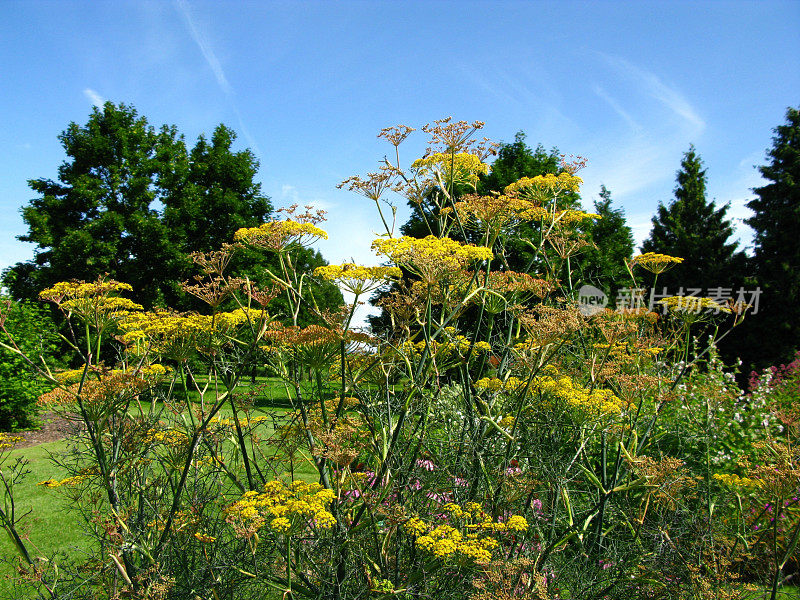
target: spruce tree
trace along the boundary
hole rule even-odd
[[[767,153],[769,164],[759,167],[760,174],[770,183],[752,190],[758,196],[747,204],[755,214],[744,222],[755,230],[753,264],[755,277],[762,291],[758,312],[745,321],[748,332],[750,362],[755,366],[760,367],[790,360],[794,351],[800,347],[800,240],[797,235],[800,230],[800,110],[789,107],[787,111],[785,124],[776,127],[772,147]]]
[[[742,282],[746,258],[743,252],[737,250],[738,243],[730,240],[734,230],[730,219],[726,218],[729,204],[717,207],[715,201],[709,201],[706,196],[707,175],[701,159],[692,145],[684,155],[676,179],[675,198],[669,205],[659,204],[657,215],[652,220],[652,229],[649,237],[642,245],[642,252],[655,252],[683,258],[683,263],[658,277],[659,294],[665,286],[669,294],[687,293],[689,289],[701,289],[700,295],[708,295],[710,290],[718,287],[734,288]]]

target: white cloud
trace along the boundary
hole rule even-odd
[[[598,192],[601,182],[607,186],[616,202],[626,210],[637,244],[647,237],[651,228],[650,217],[654,213],[659,202],[669,202],[675,173],[681,155],[692,142],[698,142],[707,126],[700,113],[678,89],[669,85],[658,75],[619,57],[596,53],[610,70],[606,78],[593,87],[594,93],[608,105],[630,128],[618,134],[605,135],[592,140],[581,153],[594,158],[582,173],[585,204],[589,205]],[[741,195],[741,187],[735,192]]]
[[[232,95],[233,91],[226,77],[222,67],[214,52],[203,33],[200,31],[191,15],[190,7],[186,0],[176,0],[176,3],[185,21],[191,35],[201,51],[218,84],[226,95]]]
[[[651,215],[637,214],[639,215],[634,215],[634,219],[627,222],[631,229],[634,237],[635,247],[634,254],[638,253],[638,249],[644,240],[648,238],[652,227]]]
[[[495,64],[488,70],[469,64],[458,64],[461,74],[472,85],[476,86],[495,99],[496,107],[509,114],[525,115],[525,119],[535,114],[535,122],[531,128],[538,131],[557,131],[563,134],[580,132],[580,126],[568,113],[563,110],[564,96],[561,90],[552,82],[552,78],[543,65],[534,60],[530,60],[510,69],[497,69]]]
[[[507,88],[503,85],[497,85],[487,77],[485,73],[463,63],[460,67],[463,75],[469,78],[473,84],[477,86],[487,93],[495,98],[495,100],[507,106],[512,105],[516,108],[524,107],[521,99],[512,94],[508,93]]]
[[[580,172],[584,182],[584,197],[588,200],[584,203],[590,207],[589,199],[598,193],[601,184],[605,184],[616,201],[632,198],[672,177],[675,169],[675,159],[679,154],[682,141],[659,138],[650,131],[649,124],[645,124],[641,135],[636,135],[629,139],[597,140],[589,150],[587,155],[598,158],[590,160],[587,170]]]
[[[99,94],[94,90],[90,88],[83,89],[84,96],[95,106],[101,109],[107,100]]]
[[[612,97],[600,86],[596,85],[594,88],[594,92],[610,106],[627,124],[632,130],[637,131],[641,130],[641,126],[637,123],[629,113],[623,109],[619,103]]]
[[[329,214],[334,205],[328,201],[318,198],[312,199],[302,198],[300,192],[295,185],[288,184],[283,184],[281,187],[280,199],[281,197],[281,206],[287,208],[292,205],[297,205],[301,208],[309,207],[313,210],[322,210]]]
[[[764,158],[764,151],[756,151],[746,156],[739,161],[738,168],[741,172],[750,174],[751,176],[755,174],[756,176],[754,179],[761,181],[760,175],[758,175],[757,167],[759,164],[763,164]]]
[[[240,129],[250,147],[257,156],[261,155],[260,149],[246,126],[239,110],[234,101],[234,91],[226,76],[221,64],[210,44],[206,36],[201,30],[192,16],[188,0],[176,0],[176,4],[186,24],[190,34],[198,47],[212,72],[218,85],[226,97],[239,123]]]
[[[281,207],[287,207],[293,205],[300,205],[300,196],[296,187],[288,184],[283,184],[281,187],[281,192],[280,196],[281,200]]]
[[[633,81],[642,92],[654,98],[660,102],[676,115],[682,119],[687,126],[698,135],[705,129],[706,124],[697,111],[679,90],[664,83],[657,75],[622,58],[599,53],[608,64],[618,72]]]

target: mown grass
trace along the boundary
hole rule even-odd
[[[58,556],[75,556],[81,549],[86,547],[86,539],[80,534],[82,525],[80,515],[69,507],[65,499],[55,491],[37,484],[48,479],[60,479],[66,476],[64,470],[55,464],[51,458],[65,451],[68,443],[62,440],[10,451],[2,468],[6,471],[20,459],[25,461],[26,474],[14,489],[14,493],[17,515],[24,515],[18,526],[19,532],[32,555],[52,558]],[[16,566],[19,554],[9,537],[4,535],[0,540],[0,556],[4,559],[0,566],[0,598],[7,599],[34,597],[26,595],[23,588],[15,587],[12,580],[17,574]]]

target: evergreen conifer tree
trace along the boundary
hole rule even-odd
[[[753,366],[762,367],[790,360],[794,351],[800,348],[800,248],[800,135],[800,110],[789,107],[786,116],[786,123],[776,128],[772,147],[767,154],[769,164],[759,167],[760,174],[770,183],[752,190],[758,196],[747,205],[755,214],[745,222],[755,230],[753,266],[756,280],[762,291],[758,313],[752,315],[744,322],[748,333],[748,356]]]
[[[652,229],[649,237],[642,245],[642,252],[655,252],[683,258],[683,263],[658,276],[659,294],[665,286],[670,295],[687,294],[689,289],[700,289],[700,295],[707,295],[716,287],[733,288],[742,283],[746,260],[744,253],[737,250],[738,243],[730,240],[734,231],[731,221],[726,217],[729,205],[717,207],[714,201],[709,201],[706,196],[707,175],[701,159],[692,145],[684,155],[676,179],[675,198],[669,205],[659,204],[657,215],[652,220]]]

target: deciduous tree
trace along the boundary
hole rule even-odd
[[[16,302],[4,296],[0,296],[0,341],[7,347],[0,347],[0,431],[11,431],[30,428],[36,425],[36,402],[38,397],[52,387],[36,376],[28,360],[45,360],[52,361],[56,358],[58,337],[55,332],[55,326],[47,310],[40,306],[26,302]]]
[[[30,187],[39,195],[21,210],[29,231],[18,239],[36,244],[34,261],[16,264],[5,274],[5,282],[14,297],[34,299],[40,290],[62,280],[79,279],[90,281],[102,275],[132,284],[134,299],[146,306],[161,304],[183,309],[200,308],[196,300],[182,291],[180,284],[196,272],[189,254],[214,250],[232,240],[237,228],[257,226],[269,218],[273,206],[255,179],[259,165],[251,150],[234,150],[235,132],[220,124],[208,140],[202,134],[190,152],[174,125],[155,128],[130,105],[107,103],[101,108],[95,108],[84,127],[72,122],[59,137],[67,157],[59,169],[57,181],[43,178],[29,180]],[[275,256],[258,256],[245,251],[233,259],[230,266],[232,273],[259,281],[264,279],[264,269],[277,262]],[[324,282],[318,296],[324,299],[322,309],[340,304],[341,296],[331,285]],[[305,249],[302,260],[312,266],[326,264],[319,254]]]
[[[584,282],[590,283],[602,289],[614,299],[618,290],[630,284],[630,278],[624,261],[632,257],[634,246],[634,239],[631,227],[627,224],[623,208],[614,208],[610,191],[602,184],[598,199],[594,200],[594,210],[601,218],[590,223],[587,229],[587,235],[591,245],[587,248],[579,265]]]
[[[164,126],[158,132],[130,106],[108,103],[102,108],[95,108],[85,127],[72,122],[59,137],[68,159],[58,169],[57,181],[41,178],[29,180],[29,187],[39,195],[21,210],[29,232],[18,239],[36,244],[33,264],[21,264],[12,268],[13,275],[7,282],[15,297],[34,298],[40,289],[60,280],[73,278],[92,280],[105,273],[116,279],[130,282],[137,289],[137,298],[147,303],[161,301],[174,285],[167,274],[182,270],[185,261],[176,242],[176,232],[170,232],[160,218],[156,205],[167,198],[165,183],[172,179],[166,171],[166,165],[180,164],[185,157],[185,147],[175,128]]]

